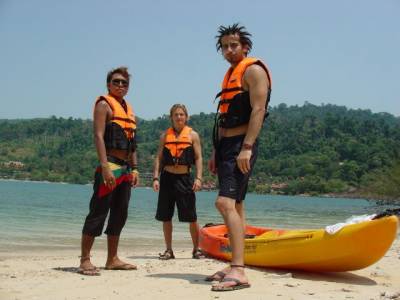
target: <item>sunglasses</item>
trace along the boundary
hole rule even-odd
[[[127,80],[119,79],[114,79],[110,82],[115,86],[120,86],[127,87],[129,86],[129,82]]]

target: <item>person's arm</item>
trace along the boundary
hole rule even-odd
[[[215,148],[213,147],[210,157],[208,161],[208,169],[211,173],[215,175],[217,171],[217,170],[215,162]]]
[[[131,153],[130,158],[130,165],[132,166],[131,177],[131,185],[132,187],[136,187],[139,183],[139,173],[137,167],[137,152],[135,148],[135,151]]]
[[[242,173],[248,173],[250,170],[250,160],[252,152],[251,147],[255,142],[262,127],[266,111],[266,104],[269,86],[269,82],[268,77],[265,71],[261,66],[255,64],[248,67],[244,75],[244,83],[247,85],[250,97],[250,104],[252,108],[252,112],[251,113],[247,131],[245,136],[242,149],[237,158],[237,164]]]
[[[214,175],[216,175],[217,171],[216,163],[216,159],[215,154],[216,156],[216,151],[213,145],[211,156],[210,154],[210,158],[208,162],[208,168],[210,172]],[[221,136],[222,128],[218,127],[218,139]]]
[[[196,175],[194,181],[194,183],[192,189],[196,192],[200,190],[202,185],[202,167],[203,169],[202,162],[202,154],[200,138],[196,131],[192,131],[191,134],[195,158]]]
[[[96,104],[94,111],[94,120],[93,124],[94,128],[94,136],[96,149],[99,161],[101,165],[103,179],[106,186],[112,189],[116,186],[115,178],[108,165],[106,150],[104,139],[104,135],[107,119],[108,121],[108,116],[112,114],[111,108],[109,106],[105,101],[101,101]]]
[[[153,190],[157,192],[159,191],[160,182],[159,181],[160,167],[162,160],[163,151],[165,136],[164,132],[160,137],[159,145],[158,149],[157,154],[154,161],[153,178]]]

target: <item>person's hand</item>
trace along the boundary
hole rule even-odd
[[[153,189],[156,193],[157,191],[158,193],[159,189],[160,184],[158,179],[154,179],[156,180],[153,180]]]
[[[210,157],[210,158],[208,162],[208,168],[211,173],[215,175],[216,175],[217,171],[215,160],[215,156],[214,152],[213,152]]]
[[[139,173],[136,171],[132,171],[131,174],[131,187],[135,187],[139,185]]]
[[[237,158],[236,159],[237,165],[240,171],[244,174],[246,174],[250,172],[250,159],[252,154],[252,150],[242,149]]]
[[[112,172],[108,165],[102,165],[102,175],[104,182],[104,183],[106,186],[108,188],[112,190],[116,187],[116,181],[115,177]]]
[[[195,178],[192,189],[195,193],[196,192],[200,190],[201,190],[202,184],[202,182],[200,178]]]

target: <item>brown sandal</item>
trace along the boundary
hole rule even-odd
[[[211,290],[216,292],[233,291],[250,287],[250,284],[247,282],[242,282],[239,280],[235,278],[230,277],[227,275],[220,280],[220,284],[212,286]],[[243,265],[239,265],[231,264],[230,267],[233,268],[245,268],[245,266]],[[226,282],[233,282],[234,284],[229,286],[225,286],[224,283]]]
[[[223,280],[226,275],[227,274],[221,271],[218,271],[212,275],[205,277],[204,280],[210,282],[215,281],[219,281]]]
[[[172,249],[166,249],[164,253],[159,253],[159,258],[160,260],[164,260],[175,259],[174,253],[173,253]]]
[[[242,282],[236,278],[224,277],[225,278],[221,280],[219,285],[212,286],[211,291],[220,292],[229,291],[233,291],[250,287],[250,284],[246,282]],[[222,284],[226,282],[234,282],[234,285],[229,286],[225,286]]]
[[[213,274],[209,276],[208,276],[203,280],[211,282],[212,281],[219,281],[221,282],[224,278],[228,274],[222,271],[218,271]],[[233,264],[229,266],[232,268],[233,266],[233,268],[238,267],[245,268],[245,266],[243,265],[237,265]]]
[[[194,259],[198,259],[203,258],[205,257],[204,253],[199,249],[195,249],[197,250],[193,250],[192,254],[192,258]]]

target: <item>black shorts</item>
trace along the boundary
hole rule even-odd
[[[113,191],[102,196],[100,192],[101,186],[104,185],[101,171],[98,167],[95,174],[95,179],[93,189],[93,194],[90,202],[89,213],[86,217],[82,232],[83,234],[91,236],[100,236],[106,219],[109,212],[109,217],[107,227],[104,233],[108,235],[114,235],[119,236],[126,222],[128,214],[129,201],[131,196],[131,183],[126,180],[121,181]],[[129,171],[128,166],[121,166],[123,175],[124,177]]]
[[[236,159],[241,150],[243,141],[245,136],[241,134],[240,136],[226,137],[222,138],[219,142],[216,151],[216,162],[219,185],[219,196],[226,197],[236,200],[236,202],[240,202],[244,200],[247,191],[248,183],[251,174],[258,154],[258,140],[253,144],[252,155],[250,161],[250,172],[246,174],[242,173],[237,166]]]
[[[194,191],[192,190],[193,184],[193,180],[189,174],[175,174],[163,171],[160,177],[160,188],[158,198],[157,212],[155,218],[160,221],[166,222],[171,221],[174,214],[175,202],[178,210],[178,217],[180,222],[193,222],[197,221],[196,206],[196,199]]]

